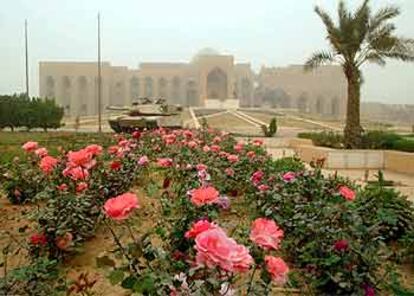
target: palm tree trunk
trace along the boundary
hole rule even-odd
[[[348,95],[347,106],[346,123],[344,131],[344,140],[345,148],[349,148],[354,149],[361,147],[363,130],[360,123],[360,91],[361,83],[359,69],[353,67],[349,67],[345,72],[348,82]]]

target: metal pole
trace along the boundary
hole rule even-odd
[[[101,31],[100,24],[100,13],[98,13],[98,132],[102,133],[102,128],[101,124],[102,124],[101,120],[102,120],[101,116],[102,94],[102,87],[101,68],[101,42],[100,29]]]
[[[26,95],[29,99],[29,72],[28,55],[28,26],[27,19],[25,19],[25,62],[26,80]]]

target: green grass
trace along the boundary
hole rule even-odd
[[[21,157],[24,153],[21,147],[27,141],[37,141],[41,147],[46,147],[51,155],[56,155],[60,146],[66,151],[79,149],[89,144],[99,144],[106,147],[112,144],[113,134],[107,133],[100,134],[96,133],[86,133],[64,132],[1,132],[0,130],[0,165],[10,161],[16,156]]]

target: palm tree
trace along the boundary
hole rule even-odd
[[[348,83],[348,97],[347,104],[346,123],[344,131],[345,145],[348,148],[358,148],[361,143],[361,138],[363,131],[360,122],[360,90],[363,79],[362,80],[361,66],[365,63],[374,63],[384,66],[387,58],[392,58],[404,61],[414,61],[414,39],[403,38],[395,35],[395,25],[389,21],[401,14],[398,7],[390,6],[382,8],[376,12],[372,12],[369,6],[369,0],[364,0],[360,7],[353,12],[349,11],[343,1],[339,1],[338,12],[338,24],[335,24],[330,15],[321,8],[316,6],[315,11],[323,21],[327,31],[327,39],[330,44],[330,50],[326,50],[315,52],[305,65],[305,70],[311,70],[321,65],[335,63],[339,63],[342,67]]]

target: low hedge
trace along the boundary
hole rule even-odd
[[[392,132],[380,131],[377,130],[373,131],[368,131],[363,134],[361,149],[371,149],[394,150],[408,152],[414,152],[414,135],[400,135]],[[324,131],[320,132],[307,132],[298,134],[299,138],[311,139],[314,145],[332,148],[341,149],[344,147],[344,138],[342,134],[330,131]]]

